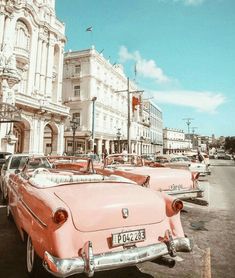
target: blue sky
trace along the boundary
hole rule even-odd
[[[125,74],[132,79],[136,78],[139,88],[145,90],[146,95],[152,98],[163,111],[164,127],[169,127],[182,129],[187,133],[187,126],[183,118],[193,118],[191,127],[195,127],[195,132],[202,135],[235,136],[235,0],[65,0],[56,0],[56,14],[58,19],[65,23],[67,40],[65,51],[86,49],[94,45],[98,51],[103,51],[103,55],[113,63],[123,63]],[[86,32],[86,28],[93,26],[93,32]],[[137,75],[134,74],[134,67],[136,63]]]

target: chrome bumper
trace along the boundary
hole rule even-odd
[[[174,256],[173,254],[178,251],[181,252],[188,252],[192,251],[192,242],[187,238],[181,238],[173,239],[171,238],[167,243],[163,242],[143,247],[135,247],[121,251],[117,252],[112,252],[95,255],[93,255],[93,250],[91,241],[86,242],[82,250],[82,257],[71,258],[63,259],[58,258],[51,255],[47,252],[44,253],[43,265],[46,270],[53,275],[57,277],[67,277],[76,274],[82,273],[86,273],[88,277],[92,277],[96,271],[101,271],[114,269],[129,266],[135,265],[142,262],[150,261],[165,255],[170,254]]]
[[[200,189],[196,189],[192,190],[179,190],[167,191],[163,191],[169,195],[171,195],[178,198],[182,200],[199,198],[203,198],[204,196],[204,190]]]

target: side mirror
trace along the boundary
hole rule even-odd
[[[4,164],[3,163],[2,168],[3,170],[7,170],[7,166]]]
[[[16,169],[15,172],[15,174],[19,174],[21,171],[22,170]]]

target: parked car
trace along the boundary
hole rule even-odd
[[[173,168],[187,168],[192,172],[196,172],[200,174],[200,176],[204,176],[208,174],[211,174],[210,168],[206,163],[202,162],[193,162],[189,157],[181,155],[175,155],[170,158],[169,162],[168,162],[163,165]]]
[[[226,154],[224,150],[217,150],[216,154],[216,158],[219,159],[225,159],[226,158]]]
[[[8,217],[12,216],[20,233],[22,240],[26,241],[26,268],[29,276],[34,277],[38,270],[43,265],[48,272],[58,277],[66,277],[80,273],[86,273],[90,278],[97,271],[107,270],[134,265],[141,262],[164,258],[165,264],[173,264],[166,255],[175,256],[177,252],[190,252],[192,248],[191,242],[184,234],[180,219],[180,211],[183,206],[182,201],[171,197],[161,192],[155,192],[143,186],[139,186],[132,180],[116,175],[103,175],[93,172],[92,161],[88,161],[88,172],[51,168],[47,169],[41,168],[34,158],[29,158],[26,164],[20,173],[11,173],[7,184],[8,198],[7,211]]]
[[[18,169],[22,169],[25,163],[28,156],[28,154],[13,154],[9,155],[5,162],[2,166],[1,171],[0,181],[0,185],[2,193],[3,200],[5,201],[7,196],[6,184],[7,184],[9,177],[10,173],[12,173],[16,170]]]
[[[1,170],[2,166],[5,162],[8,156],[12,154],[8,152],[0,152],[0,168]]]
[[[156,167],[155,163],[150,164],[146,166],[143,159],[139,156],[134,154],[122,155],[124,154],[116,154],[112,155],[109,155],[105,160],[103,168],[95,168],[98,173],[108,172],[130,178],[132,174],[150,175],[150,181],[148,187],[156,191],[161,191],[184,200],[189,199],[194,199],[203,197],[204,190],[198,181],[199,173],[192,173],[188,170],[184,169],[174,169],[167,167]]]

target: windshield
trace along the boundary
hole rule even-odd
[[[10,167],[8,168],[13,169],[22,169],[25,164],[26,160],[27,160],[27,156],[15,156],[17,157],[12,157],[10,165]]]
[[[47,158],[45,157],[32,157],[34,158],[30,158],[27,164],[27,168],[29,169],[46,168],[52,168],[52,167]]]
[[[137,155],[128,155],[122,154],[124,155],[112,155],[107,157],[106,160],[106,166],[111,165],[117,165],[134,166],[143,166],[143,161],[141,157]]]

